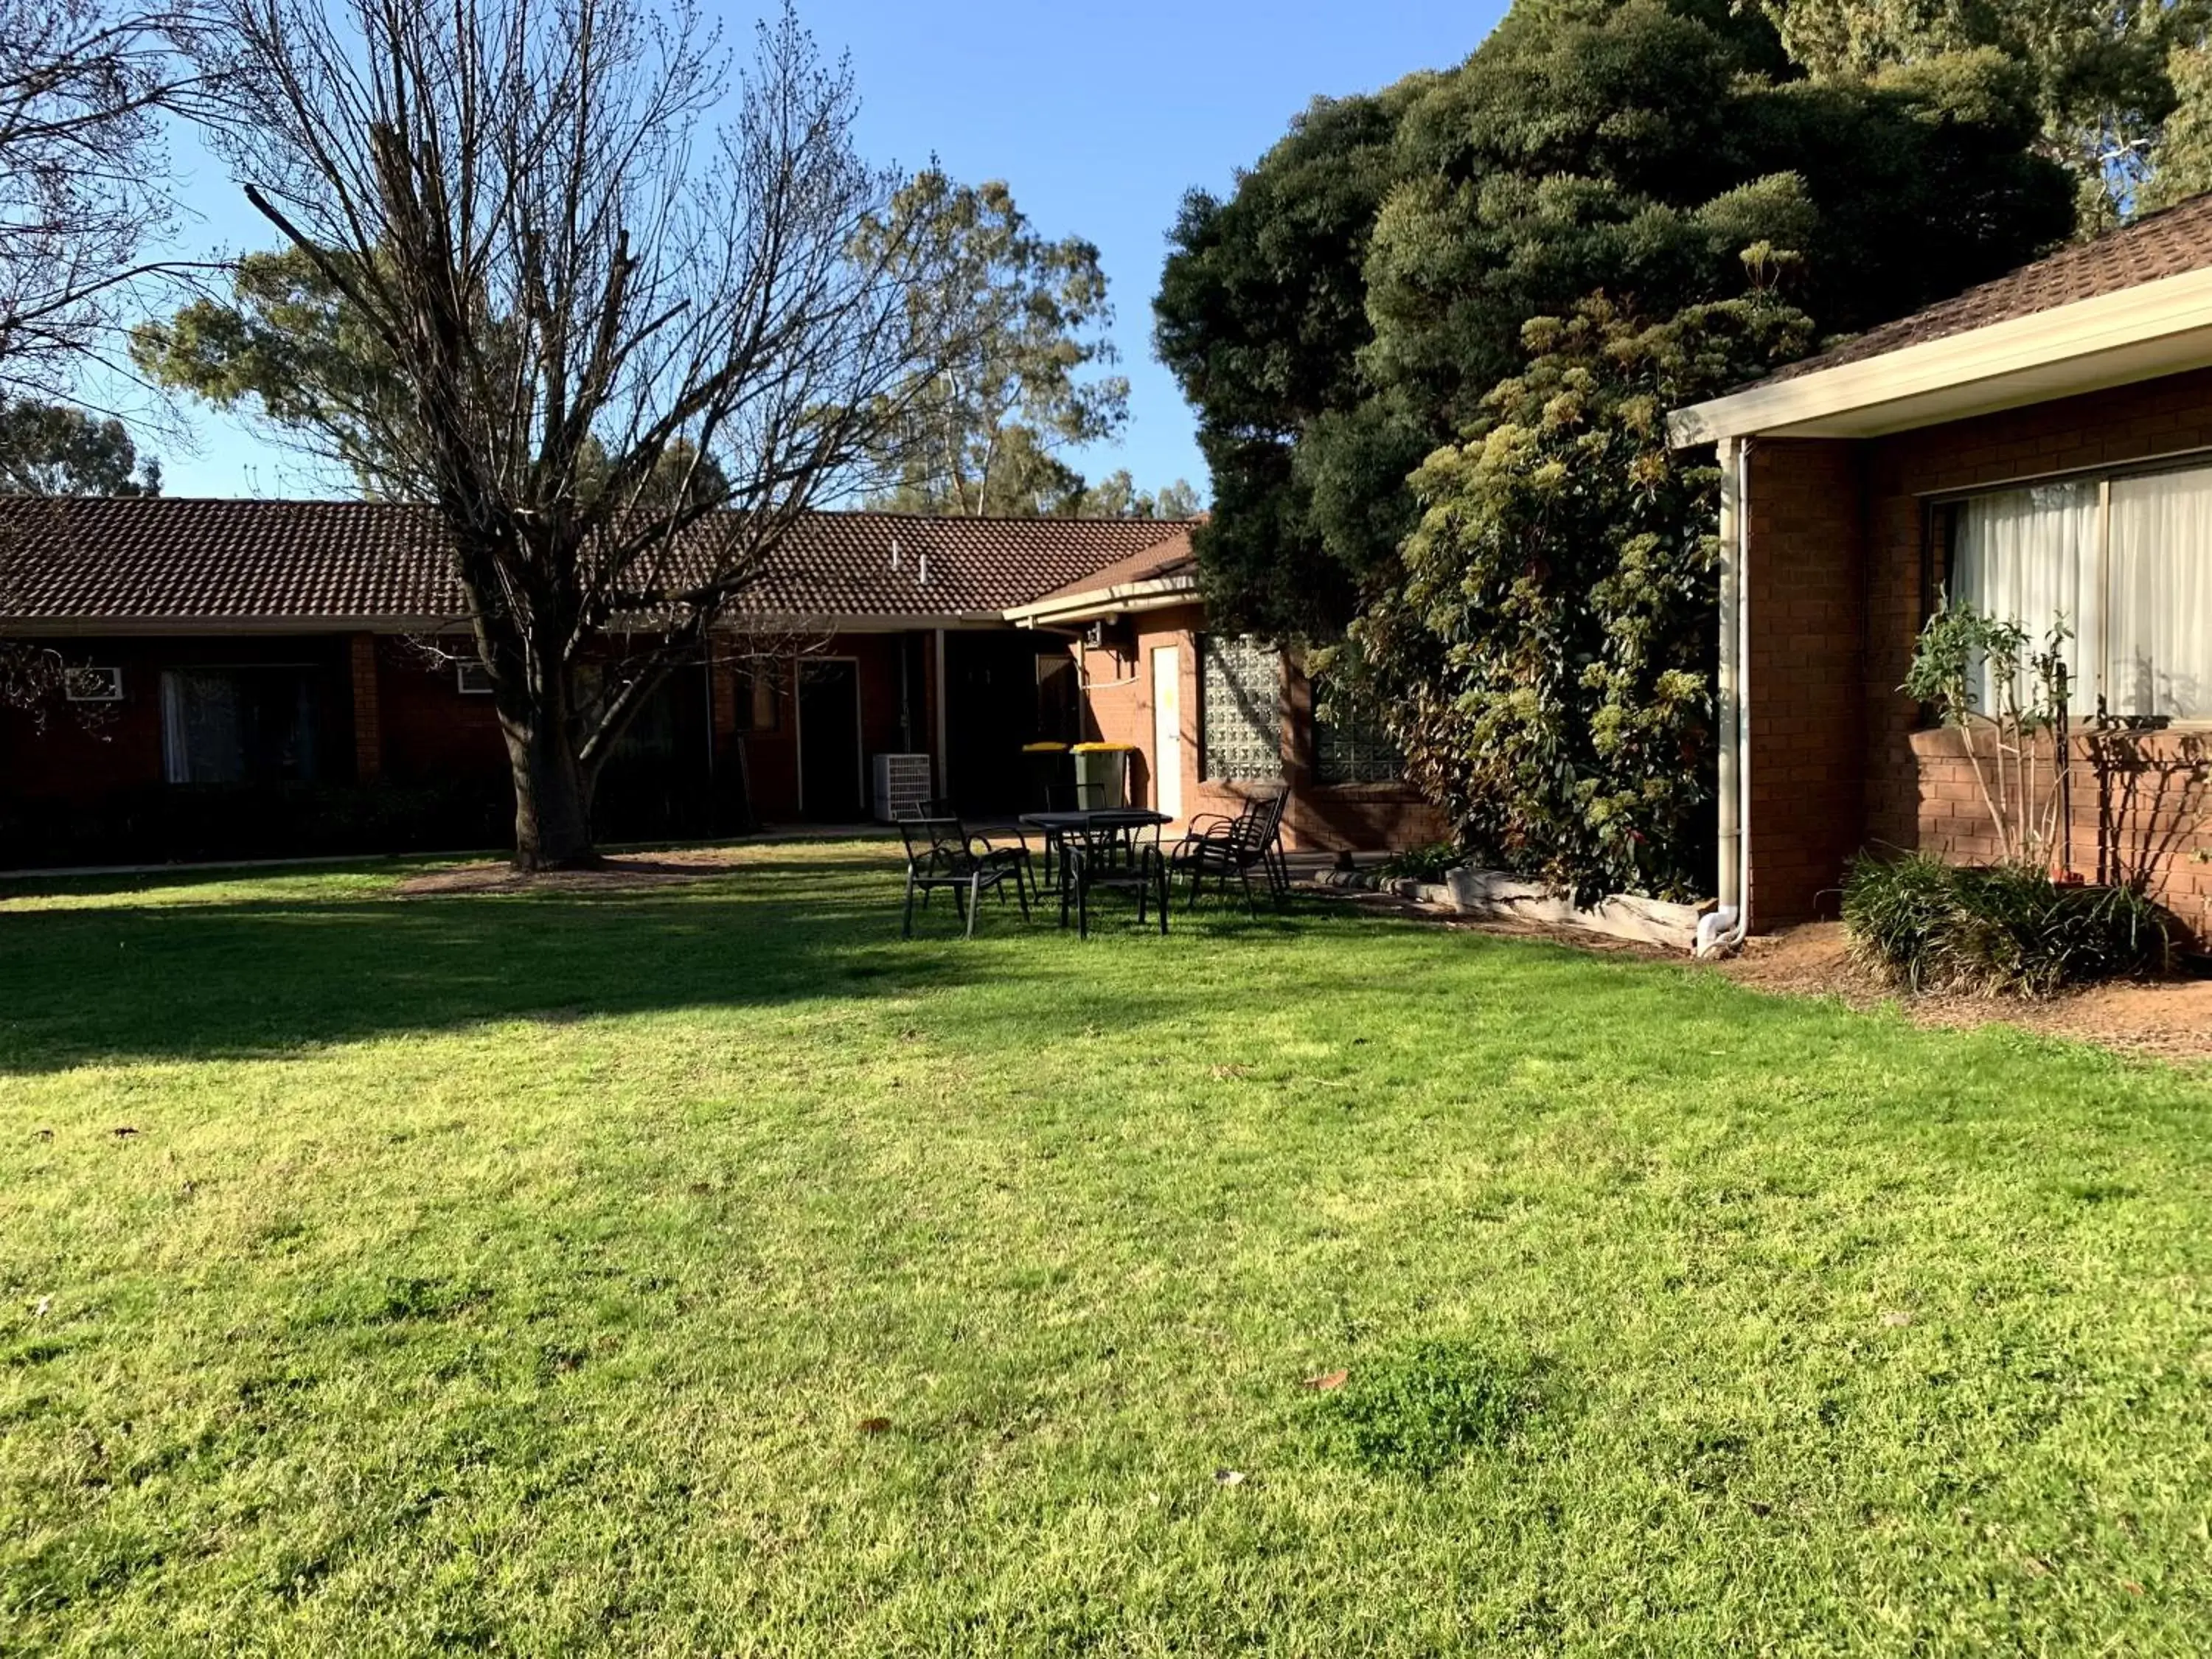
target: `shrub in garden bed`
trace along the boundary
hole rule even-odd
[[[1439,842],[1398,852],[1382,864],[1378,872],[1382,878],[1390,880],[1408,879],[1431,884],[1441,883],[1450,871],[1468,862],[1467,853],[1450,842]]]
[[[1843,917],[1855,957],[1893,982],[1914,992],[1955,991],[2034,996],[2114,978],[2162,975],[2172,969],[2181,929],[2169,913],[2131,887],[2062,884],[2043,872],[2018,866],[1960,867],[1917,854],[1887,860],[1863,856],[1853,863],[1843,889]]]

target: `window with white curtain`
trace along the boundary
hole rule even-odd
[[[159,681],[163,722],[165,779],[170,783],[222,784],[314,780],[318,775],[316,744],[316,672],[302,665],[253,665],[185,668],[162,672]]]
[[[2022,627],[2039,650],[2054,622],[2062,619],[2073,635],[2065,647],[2075,714],[2092,712],[2100,694],[2114,714],[2212,720],[2212,467],[2119,477],[2035,485],[1967,498],[1951,508],[1945,587],[1953,601]],[[1985,672],[1975,690],[1979,708],[1994,706]]]
[[[2105,647],[2105,690],[2113,713],[2131,715],[2163,715],[2181,720],[2212,719],[2212,468],[2112,481],[2110,489],[2107,637]]]

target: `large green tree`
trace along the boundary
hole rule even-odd
[[[902,509],[972,516],[1029,516],[1076,508],[1085,481],[1065,459],[1066,452],[1114,437],[1127,422],[1128,387],[1124,377],[1097,373],[1115,362],[1107,283],[1097,246],[1078,236],[1052,241],[1036,231],[1002,180],[968,187],[933,169],[914,179],[891,206],[896,222],[927,224],[937,244],[932,265],[943,289],[927,302],[974,319],[961,351],[894,392],[903,414],[885,433],[878,452],[896,478],[877,503]]]
[[[1812,338],[1808,318],[1761,292],[1644,322],[1597,300],[1527,326],[1528,363],[1488,392],[1463,441],[1431,453],[1413,480],[1421,514],[1403,550],[1404,579],[1354,623],[1343,672],[1386,717],[1415,781],[1448,814],[1460,839],[1489,860],[1542,878],[1585,901],[1624,890],[1677,898],[1699,890],[1711,865],[1717,539],[1711,507],[1717,478],[1711,454],[1682,455],[1669,446],[1666,413],[1802,355]]]
[[[0,402],[0,493],[39,495],[155,495],[161,492],[161,468],[155,457],[141,457],[128,430],[119,420],[95,416],[70,406],[27,398]]]
[[[1476,420],[1492,386],[1523,363],[1522,325],[1601,292],[1633,313],[1656,319],[1741,291],[1741,254],[1755,246],[1796,251],[1787,295],[1825,331],[1850,331],[1900,313],[2030,257],[2072,228],[2072,186],[2063,167],[2030,152],[2039,129],[2031,76],[1995,50],[1941,57],[1874,74],[1808,78],[1787,68],[1773,28],[1760,15],[1655,0],[1525,0],[1456,71],[1414,76],[1378,96],[1315,105],[1224,198],[1194,192],[1184,204],[1156,307],[1158,349],[1199,412],[1200,441],[1212,472],[1214,518],[1198,538],[1209,595],[1225,623],[1279,636],[1329,637],[1399,576],[1398,552],[1418,514],[1407,478],[1427,454]]]
[[[226,410],[239,410],[302,441],[351,471],[367,491],[379,492],[424,442],[416,401],[401,377],[384,334],[347,291],[356,279],[345,249],[289,247],[245,254],[231,266],[229,296],[196,298],[167,319],[143,323],[132,332],[131,351],[135,366],[155,383],[188,392]]]
[[[2188,135],[2202,122],[2212,6],[2204,0],[1760,0],[1793,60],[1823,76],[1863,73],[1978,49],[1998,52],[2021,67],[2030,78],[2043,152],[2066,165],[2077,179],[2084,229],[2100,228],[2135,209],[2161,204],[2212,187],[2212,161]]]

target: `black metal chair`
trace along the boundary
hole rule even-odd
[[[1140,927],[1146,923],[1148,909],[1157,908],[1158,930],[1164,936],[1169,929],[1170,894],[1168,862],[1159,844],[1159,826],[1153,825],[1103,827],[1065,833],[1061,839],[1063,872],[1060,891],[1060,925],[1065,927],[1071,905],[1076,912],[1079,937],[1087,939],[1091,895],[1097,890],[1133,893],[1137,902],[1136,921]]]
[[[1060,830],[1047,827],[1041,828],[1042,879],[1048,888],[1054,883],[1055,860],[1061,858],[1063,836]],[[1078,793],[1074,783],[1063,784],[1048,784],[1044,787],[1045,811],[1056,812],[1077,810]]]
[[[1281,823],[1287,799],[1286,790],[1251,798],[1234,817],[1216,814],[1194,817],[1182,842],[1172,849],[1169,860],[1174,870],[1190,875],[1188,908],[1194,909],[1206,877],[1214,876],[1224,895],[1232,875],[1241,881],[1249,914],[1258,915],[1250,876],[1255,867],[1261,872],[1272,902],[1279,907],[1288,890],[1288,870],[1281,843]]]
[[[1030,914],[1030,854],[1025,842],[1018,848],[995,847],[987,837],[969,835],[957,817],[902,817],[898,825],[906,850],[907,876],[902,937],[912,938],[915,895],[921,893],[926,908],[929,894],[939,887],[951,888],[966,937],[972,938],[977,908],[985,891],[996,892],[1003,903],[1005,884],[1011,880],[1025,921]]]

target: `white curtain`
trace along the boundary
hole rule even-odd
[[[165,781],[172,784],[191,782],[189,735],[182,677],[173,671],[163,671],[159,679],[163,727]]]
[[[2072,708],[2080,714],[2093,710],[2097,690],[2086,665],[2093,664],[2104,622],[2098,570],[2100,495],[2095,483],[2064,483],[2010,490],[1971,499],[1961,504],[1945,586],[1954,605],[1970,605],[1997,622],[2017,623],[2029,636],[2028,655],[2040,651],[2054,623],[2063,620],[2072,635],[2063,652],[2070,676]],[[1972,686],[1978,709],[1993,709],[1992,687],[1984,665]],[[2017,694],[2028,702],[2033,687],[2024,669]]]
[[[2191,720],[2212,716],[2212,468],[2114,481],[2112,487],[2109,554],[2111,611],[2106,659],[2106,693],[2113,713]]]

